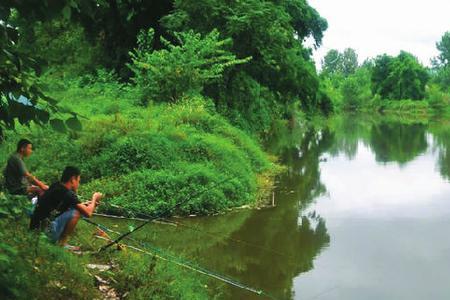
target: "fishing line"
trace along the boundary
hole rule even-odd
[[[122,243],[120,244],[134,250],[150,256],[159,258],[160,259],[177,265],[223,282],[235,287],[249,291],[260,296],[264,296],[271,299],[276,299],[275,297],[267,293],[262,290],[254,288],[233,279],[212,271],[206,269],[189,261],[182,259],[151,245],[150,244],[127,237],[129,239],[136,242],[140,243],[145,249],[145,250],[134,246]],[[121,234],[120,232],[114,231],[110,229],[105,226],[87,219],[83,218],[88,223],[96,226],[102,230],[104,229],[117,234]],[[113,240],[109,237],[97,236],[95,237],[101,239],[111,242]],[[150,251],[147,249],[150,248]]]
[[[100,252],[106,249],[122,240],[124,238],[131,234],[140,229],[151,222],[157,219],[159,219],[164,215],[168,213],[172,210],[177,208],[182,205],[186,203],[193,198],[197,197],[201,195],[209,190],[210,189],[206,188],[204,190],[195,194],[190,198],[186,198],[185,200],[178,203],[169,208],[158,216],[158,215],[150,218],[146,221],[140,225],[133,229],[123,234],[114,240],[103,246],[97,251]],[[230,177],[212,186],[215,187],[219,186],[219,185],[231,180],[235,178],[234,177]]]
[[[252,247],[257,248],[264,251],[273,253],[287,258],[294,259],[294,257],[270,248],[265,247],[260,245],[254,244],[247,241],[230,237],[224,236],[222,234],[218,233],[211,232],[205,231],[199,228],[199,226],[191,226],[184,223],[164,218],[160,218],[165,222],[171,223],[183,227],[185,227],[190,230],[202,233],[202,234],[214,237],[221,236],[225,239],[229,240],[233,242],[243,244]],[[117,218],[142,221],[147,219],[133,218],[129,218],[120,216]],[[119,208],[125,210],[125,208],[114,204],[110,206]],[[138,214],[148,218],[151,217],[143,213]],[[107,215],[103,214],[102,217],[115,217],[113,216]]]

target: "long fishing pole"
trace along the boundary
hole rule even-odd
[[[98,252],[100,252],[106,249],[122,240],[124,238],[145,226],[146,225],[155,220],[160,218],[165,214],[178,207],[186,203],[193,198],[195,198],[201,195],[209,190],[209,189],[205,188],[204,190],[195,194],[190,198],[186,198],[185,200],[180,202],[169,208],[163,213],[162,212],[159,216],[155,216],[150,218],[146,221],[137,227],[123,234],[114,240],[108,243],[108,244],[101,247]],[[230,177],[212,186],[216,187],[224,183],[233,179],[234,179],[234,177]]]
[[[224,236],[224,239],[229,240],[236,243],[240,243],[258,249],[276,254],[280,256],[287,257],[293,260],[293,257],[291,256],[273,249],[265,247],[260,245],[254,244],[244,240],[238,239],[232,237]],[[197,226],[191,226],[184,223],[164,218],[161,218],[162,221],[179,226],[184,227],[190,230],[198,232],[202,234],[214,237],[220,236],[220,233],[206,231],[201,229]],[[121,216],[99,215],[105,217],[117,217],[123,219],[127,219],[139,221],[145,221],[148,219],[134,218],[128,218]],[[125,208],[115,204],[111,204],[111,206],[124,210],[126,210]],[[150,216],[144,213],[139,213],[139,215],[146,218],[150,218]]]
[[[264,296],[271,299],[276,299],[275,297],[262,290],[258,289],[252,287],[220,274],[210,271],[199,266],[196,266],[192,263],[187,261],[183,261],[179,259],[172,255],[166,253],[166,255],[162,254],[163,251],[154,247],[151,247],[151,251],[145,250],[134,246],[122,243],[121,245],[144,254],[152,256],[190,270],[218,280],[233,286],[250,292],[255,294],[259,296]],[[111,239],[107,237],[97,236],[97,238],[108,241],[111,241]]]
[[[251,287],[245,284],[239,282],[233,279],[217,273],[206,269],[202,267],[194,265],[195,264],[185,260],[184,261],[172,255],[166,253],[165,257],[162,250],[155,247],[149,245],[145,243],[144,247],[151,248],[152,253],[146,249],[145,250],[131,245],[120,243],[124,246],[147,255],[150,255],[193,271],[215,279],[223,282],[238,288],[243,289],[256,294],[260,296],[264,296],[272,299],[276,299],[275,297],[262,290]],[[83,220],[92,225],[96,226],[102,230],[109,231],[117,234],[121,234],[120,232],[114,231],[110,229],[105,226],[87,219],[83,217]],[[107,235],[106,237],[102,236],[96,236],[97,238],[105,240],[110,242],[113,240]],[[136,242],[140,242],[134,239],[130,239]],[[141,241],[140,244],[144,244]]]

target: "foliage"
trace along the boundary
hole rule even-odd
[[[325,55],[322,61],[322,74],[328,75],[333,74],[335,74],[341,71],[341,54],[338,50],[334,49],[330,49]]]
[[[401,100],[383,101],[382,107],[382,111],[386,113],[408,114],[417,116],[424,115],[428,115],[430,107],[429,103],[425,100],[421,100],[399,99]]]
[[[332,49],[327,52],[322,62],[322,74],[326,76],[332,75],[341,74],[346,77],[350,75],[355,73],[358,68],[358,57],[355,50],[351,48],[346,48],[341,54],[337,49]]]
[[[427,100],[431,108],[435,110],[437,113],[441,113],[445,111],[450,105],[450,95],[446,93],[442,92],[442,91],[439,86],[435,85],[430,85],[427,89]]]
[[[343,108],[347,110],[355,110],[363,108],[368,106],[372,97],[370,86],[370,72],[366,69],[359,69],[357,73],[346,78],[344,82],[342,83],[341,90],[343,102]]]
[[[105,50],[101,48],[99,39],[90,42],[86,37],[84,28],[80,25],[61,16],[57,18],[46,21],[30,22],[27,19],[19,18],[15,22],[19,29],[18,47],[26,54],[33,57],[39,64],[40,69],[50,69],[55,73],[62,77],[79,76],[89,73],[94,73],[96,68],[105,63],[102,53]]]
[[[23,125],[30,126],[31,122],[41,125],[49,123],[58,131],[66,131],[67,127],[74,130],[79,130],[81,125],[75,113],[59,108],[55,100],[47,96],[42,92],[38,76],[40,68],[37,61],[26,54],[24,50],[18,46],[18,29],[13,19],[14,15],[22,12],[30,15],[30,21],[40,18],[44,19],[43,5],[32,6],[28,7],[26,3],[7,2],[0,4],[0,45],[0,140],[3,139],[3,131],[6,129],[14,129],[17,122]],[[73,115],[64,122],[62,113],[69,113]],[[54,115],[59,112],[62,116]]]
[[[433,80],[436,83],[440,85],[443,90],[450,91],[450,31],[445,33],[441,39],[436,45],[437,49],[441,53],[432,61],[434,69]]]
[[[205,85],[221,79],[225,70],[235,65],[248,62],[250,58],[241,59],[224,49],[231,44],[231,39],[220,40],[218,31],[214,30],[203,37],[191,31],[175,33],[175,37],[180,45],[175,45],[161,37],[162,43],[168,48],[152,52],[154,30],[150,28],[149,32],[141,32],[138,38],[138,48],[131,53],[132,63],[128,65],[134,74],[133,80],[142,91],[142,102],[147,103],[151,100],[161,102],[174,102],[189,94],[200,94]]]
[[[331,102],[335,111],[339,111],[342,109],[343,105],[343,98],[340,87],[342,83],[337,83],[337,79],[334,75],[333,78],[329,77],[322,77],[321,81],[322,89],[330,99]]]
[[[441,66],[448,66],[450,63],[450,31],[447,31],[442,37],[440,41],[436,43],[436,47],[440,53],[439,54],[436,63]]]
[[[374,65],[372,71],[372,87],[373,93],[380,94],[382,98],[391,99],[406,99],[419,100],[425,98],[425,87],[429,77],[428,73],[426,70],[418,61],[414,56],[406,52],[402,51],[397,57],[392,57],[385,54],[377,57],[374,61]]]
[[[242,118],[238,123],[248,128],[255,126],[249,122],[248,118],[259,121],[258,125],[261,131],[269,131],[266,119],[268,108],[281,114],[272,117],[288,117],[293,113],[287,110],[298,107],[299,100],[304,110],[316,110],[321,99],[317,98],[319,85],[315,68],[310,57],[311,51],[303,47],[302,40],[308,36],[314,37],[317,46],[321,44],[322,33],[326,27],[326,21],[305,1],[287,1],[271,2],[258,0],[229,2],[214,0],[212,1],[175,1],[173,12],[161,20],[164,26],[172,31],[185,31],[192,30],[205,34],[216,28],[220,28],[221,38],[231,38],[233,42],[231,52],[238,57],[252,57],[251,63],[242,65],[224,74],[224,79],[205,88],[206,96],[213,99],[220,112],[226,111],[233,121]],[[245,100],[245,104],[239,103],[235,96]],[[262,108],[260,116],[258,108]]]
[[[257,143],[243,132],[231,126],[225,119],[214,112],[214,105],[201,97],[191,97],[176,104],[151,105],[145,109],[131,105],[127,99],[132,91],[118,83],[85,83],[84,79],[66,83],[57,94],[63,93],[62,104],[70,104],[76,98],[76,105],[69,107],[90,118],[83,123],[85,130],[74,135],[66,136],[46,129],[34,130],[26,135],[33,142],[35,151],[26,163],[32,173],[48,183],[58,180],[61,170],[67,165],[77,165],[82,169],[83,197],[89,198],[93,190],[100,190],[107,194],[106,202],[125,204],[134,213],[144,212],[151,213],[161,212],[173,203],[183,200],[201,190],[203,185],[214,187],[198,198],[193,199],[173,214],[207,214],[254,202],[267,195],[260,193],[266,181],[259,179],[264,178],[273,183],[273,177],[280,169],[260,148]],[[15,141],[8,142],[1,150],[5,158],[12,151]],[[113,102],[120,106],[120,112],[110,113],[109,108]],[[104,89],[110,89],[115,93],[102,95],[98,92]],[[111,76],[101,72],[95,81]],[[228,177],[234,178],[223,184],[219,183]],[[102,101],[104,108],[98,107],[98,101]],[[49,76],[49,85],[54,86],[53,81]],[[83,87],[79,87],[82,81]],[[104,206],[106,210],[111,208]]]
[[[88,191],[99,189],[104,191],[111,202],[125,206],[132,212],[191,214],[203,214],[222,211],[227,208],[237,206],[254,201],[257,192],[256,175],[266,172],[277,172],[277,168],[258,148],[255,143],[240,131],[229,126],[226,121],[209,113],[200,99],[196,104],[193,100],[168,107],[149,110],[141,115],[145,115],[144,119],[152,120],[151,124],[132,122],[125,137],[118,137],[122,134],[110,123],[108,132],[96,131],[87,133],[88,139],[84,137],[80,140],[85,158],[83,164],[87,180],[95,179],[84,187]],[[184,201],[201,190],[204,185],[212,187],[199,197],[194,197],[176,212],[167,212],[167,208],[172,207],[177,203]],[[220,183],[229,178],[226,183]]]
[[[126,255],[119,255],[116,260],[124,267],[115,272],[114,277],[116,283],[115,287],[119,290],[127,294],[130,299],[209,299],[209,295],[207,294],[206,290],[197,277],[191,273],[187,276],[184,271],[179,271],[180,266],[175,266],[151,256],[137,255],[128,252]]]
[[[0,234],[1,239],[0,246],[0,294],[7,299],[23,299],[33,295],[33,299],[48,299],[48,294],[57,299],[82,299],[96,297],[97,293],[91,279],[85,271],[82,263],[70,254],[55,246],[49,244],[44,236],[40,236],[27,232],[28,219],[25,213],[29,211],[30,202],[25,196],[11,196],[0,193],[0,225],[1,229]]]

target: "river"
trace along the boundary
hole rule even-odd
[[[308,128],[273,138],[267,146],[268,150],[278,156],[287,169],[278,179],[275,194],[275,206],[257,210],[241,210],[220,216],[183,219],[176,220],[187,226],[150,225],[136,237],[209,269],[266,292],[279,299],[347,299],[450,299],[450,239],[448,235],[450,228],[450,124],[442,122],[422,122],[383,118],[369,120],[361,115],[332,118],[325,126]],[[264,299],[247,291],[212,281],[210,289],[218,292],[219,299]]]

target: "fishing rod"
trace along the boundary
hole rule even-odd
[[[247,241],[230,237],[224,236],[224,239],[226,239],[236,243],[239,243],[255,248],[268,252],[293,259],[293,257],[284,253],[280,252],[276,250],[259,245],[251,243]],[[164,218],[160,219],[166,222],[179,226],[187,228],[190,230],[202,233],[202,234],[214,237],[220,236],[220,233],[216,233],[202,230],[197,226],[191,226],[184,223]],[[127,219],[139,221],[146,221],[147,219],[134,218],[130,218],[119,216],[111,216],[103,214],[99,216],[108,217],[117,217],[123,219]],[[123,210],[127,210],[125,208],[115,204],[109,204],[112,206]],[[150,218],[150,216],[144,213],[139,213],[139,215],[146,218]]]
[[[151,222],[160,218],[165,214],[166,214],[172,210],[186,203],[193,198],[199,197],[201,195],[208,191],[210,189],[205,188],[204,190],[195,194],[190,198],[186,198],[185,200],[180,202],[169,208],[158,216],[151,217],[140,225],[133,229],[123,234],[114,240],[103,246],[97,251],[100,252],[108,248],[122,240],[124,238],[131,234],[140,229]],[[216,187],[224,183],[233,179],[234,179],[234,177],[230,177],[214,185],[213,187]]]
[[[223,282],[238,288],[243,289],[256,294],[260,296],[265,296],[272,299],[276,299],[274,297],[267,293],[262,290],[257,289],[246,285],[228,277],[219,274],[208,270],[198,266],[196,266],[192,263],[186,261],[182,261],[168,254],[164,255],[162,250],[152,247],[153,252],[146,250],[130,245],[121,243],[126,247],[131,249],[142,253],[174,264],[215,279]],[[97,238],[109,241],[111,240],[105,237],[97,236]]]
[[[149,255],[185,268],[223,282],[235,287],[251,292],[260,296],[264,296],[271,299],[276,299],[275,297],[260,289],[257,289],[215,272],[206,269],[193,263],[186,260],[181,259],[147,243],[140,242],[134,239],[128,238],[132,240],[139,243],[144,247],[143,249],[130,245],[122,243],[120,244],[126,247],[144,254]],[[117,234],[121,234],[121,233],[110,229],[105,226],[87,219],[83,218],[86,222],[92,225],[96,226],[102,230],[109,231]],[[96,236],[96,238],[102,239],[110,242],[113,240],[107,234],[106,237],[102,236]],[[145,248],[151,248],[151,252],[146,249]]]

